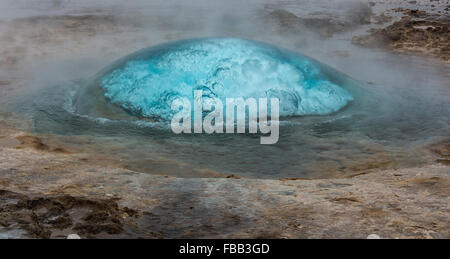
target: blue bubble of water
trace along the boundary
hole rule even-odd
[[[225,98],[254,98],[275,97],[280,99],[280,116],[322,115],[329,114],[339,110],[353,100],[351,93],[343,87],[332,81],[323,73],[324,69],[320,63],[302,55],[266,44],[237,38],[204,38],[183,41],[161,45],[143,50],[124,58],[105,73],[99,79],[99,84],[106,98],[112,103],[121,107],[132,115],[170,120],[175,112],[171,110],[171,102],[177,98],[184,97],[193,101],[193,90],[202,90],[204,102],[209,98],[219,98],[225,102]]]

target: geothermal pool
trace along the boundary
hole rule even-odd
[[[279,98],[281,116],[323,115],[335,112],[346,106],[353,98],[349,92],[327,78],[325,67],[306,57],[262,43],[233,38],[206,38],[169,43],[143,50],[124,58],[100,74],[91,87],[101,88],[96,90],[88,89],[87,93],[79,97],[78,108],[87,114],[92,107],[85,107],[85,100],[100,92],[106,97],[106,101],[121,107],[131,115],[168,121],[172,118],[171,103],[177,98],[183,97],[193,102],[193,90],[203,91],[203,102],[206,103],[216,97],[224,103],[226,98]],[[99,105],[90,102],[88,106]]]
[[[234,38],[204,38],[172,42],[147,48],[120,59],[104,69],[92,78],[76,80],[36,90],[22,97],[9,107],[30,118],[35,132],[63,136],[88,136],[95,139],[95,151],[115,158],[122,167],[137,171],[182,177],[220,177],[230,175],[259,178],[314,178],[347,176],[366,170],[415,166],[432,161],[421,148],[427,143],[449,134],[449,115],[442,111],[449,111],[448,90],[437,96],[432,82],[425,87],[399,87],[361,82],[322,63],[296,52],[264,43]],[[203,90],[204,98],[253,97],[276,97],[280,99],[280,113],[281,117],[279,142],[274,145],[260,145],[258,134],[175,134],[170,130],[171,102],[176,97],[193,98],[192,90]],[[74,144],[87,147],[89,141]]]

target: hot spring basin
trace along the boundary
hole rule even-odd
[[[29,92],[15,106],[7,105],[32,118],[34,130],[39,133],[90,136],[82,146],[106,155],[130,170],[184,177],[203,177],[212,170],[214,175],[234,175],[273,179],[294,177],[311,178],[352,175],[360,168],[376,165],[399,168],[406,166],[415,166],[435,158],[417,155],[417,146],[435,137],[449,136],[448,89],[441,79],[421,81],[425,68],[414,63],[414,74],[409,74],[410,80],[396,80],[406,75],[393,76],[386,73],[388,84],[365,84],[307,57],[266,44],[245,40],[217,38],[213,39],[197,39],[166,44],[142,50],[117,61],[92,78]],[[210,95],[221,98],[271,96],[280,97],[281,113],[285,115],[280,123],[279,142],[274,145],[261,145],[259,134],[175,134],[170,130],[171,100],[181,95],[191,100],[194,89],[202,89],[206,100]],[[415,88],[411,80],[418,83]],[[350,57],[350,61],[359,61]]]
[[[338,80],[334,80],[332,75],[338,73],[314,60],[296,53],[259,42],[233,38],[205,38],[174,42],[160,45],[139,51],[120,60],[101,72],[96,79],[87,94],[98,95],[94,102],[104,102],[104,106],[91,102],[84,102],[78,107],[86,112],[94,110],[98,113],[107,113],[111,116],[111,106],[119,107],[129,115],[160,120],[170,120],[174,113],[171,109],[171,103],[176,98],[185,97],[192,101],[194,90],[203,90],[203,102],[213,97],[221,99],[242,97],[247,98],[275,97],[280,99],[280,116],[323,115],[338,111],[352,101],[353,97]],[[346,77],[340,73],[338,77]]]

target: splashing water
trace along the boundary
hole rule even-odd
[[[192,101],[193,97],[193,90],[203,90],[203,98],[204,102],[213,97],[221,99],[241,97],[248,98],[274,97],[280,99],[280,116],[311,115],[325,115],[339,110],[353,100],[352,95],[345,89],[329,80],[322,71],[322,67],[318,62],[295,53],[258,42],[232,38],[208,38],[183,41],[158,46],[140,51],[127,57],[107,71],[99,78],[98,84],[103,90],[104,94],[110,102],[118,105],[132,115],[165,120],[169,120],[173,114],[171,110],[171,104],[174,99],[181,97],[185,97]]]

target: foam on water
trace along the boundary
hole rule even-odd
[[[170,119],[173,114],[171,110],[171,102],[178,97],[185,97],[193,101],[193,90],[203,90],[203,98],[204,102],[213,97],[221,99],[241,97],[247,98],[276,97],[280,99],[280,116],[311,115],[323,115],[337,111],[348,104],[353,98],[351,94],[342,87],[332,82],[325,76],[319,63],[301,55],[266,44],[241,39],[229,38],[209,38],[184,41],[162,45],[137,52],[120,61],[100,77],[98,83],[109,101],[118,105],[133,115],[166,120]]]

